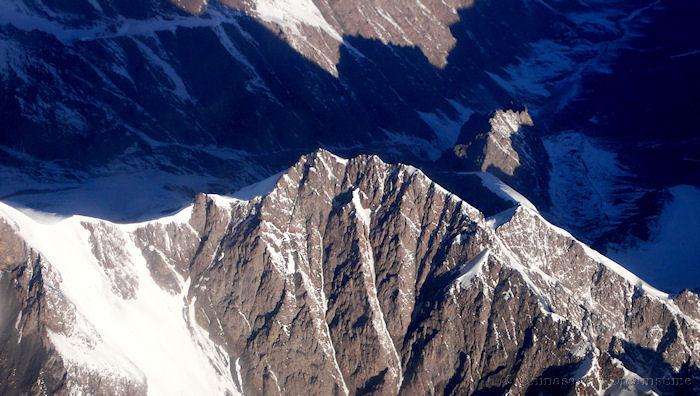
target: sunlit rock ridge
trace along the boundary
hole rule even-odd
[[[264,22],[288,41],[296,49],[332,73],[337,73],[336,65],[340,58],[339,46],[343,45],[343,36],[358,36],[378,40],[385,44],[418,47],[435,66],[442,67],[446,65],[449,52],[455,45],[456,40],[449,30],[449,26],[458,21],[458,10],[471,6],[474,0],[419,0],[412,2],[386,1],[373,2],[313,0],[221,0],[222,3],[234,9],[240,10]],[[204,0],[171,0],[174,4],[191,13],[200,14],[205,11],[208,3]]]
[[[700,348],[700,299],[689,291],[670,297],[548,222],[521,196],[486,173],[466,184],[480,202],[502,201],[505,209],[492,217],[436,184],[415,167],[385,163],[375,156],[360,156],[347,160],[321,150],[301,157],[291,169],[230,196],[198,194],[191,205],[173,215],[142,223],[121,224],[85,217],[54,218],[0,204],[0,316],[2,327],[0,353],[0,393],[65,394],[168,394],[174,392],[222,394],[469,394],[481,391],[517,394],[540,391],[591,394],[653,391],[659,393],[696,393]],[[674,379],[682,385],[647,384],[649,378]],[[570,379],[556,388],[542,379],[553,377]]]

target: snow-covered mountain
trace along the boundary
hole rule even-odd
[[[488,173],[465,174],[462,184],[473,192],[473,204],[440,187],[414,166],[386,164],[373,155],[346,160],[322,150],[301,158],[291,169],[229,197],[199,194],[191,205],[173,215],[142,223],[120,224],[89,217],[52,218],[2,204],[0,208],[1,360],[1,393],[171,394],[176,393],[240,394],[415,394],[524,393],[531,392],[594,394],[697,392],[700,356],[700,298],[687,291],[673,297],[661,292],[545,220],[525,198]],[[550,378],[567,379],[553,385]]]

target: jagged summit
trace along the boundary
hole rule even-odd
[[[0,367],[4,392],[159,394],[186,389],[207,389],[214,394],[352,394],[369,392],[382,394],[471,393],[482,390],[522,393],[538,389],[539,379],[555,372],[572,379],[558,390],[589,394],[644,389],[640,376],[691,378],[697,374],[700,346],[699,297],[689,291],[673,298],[650,287],[629,272],[545,221],[536,211],[520,204],[495,221],[410,166],[387,164],[374,155],[345,160],[323,149],[304,156],[286,172],[230,197],[199,194],[191,206],[172,216],[139,224],[119,224],[77,216],[54,222],[39,222],[4,204],[0,204],[0,258],[3,326]],[[653,391],[665,391],[662,385],[654,385]]]

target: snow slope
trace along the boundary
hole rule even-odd
[[[336,40],[343,41],[342,37],[325,19],[316,5],[310,0],[257,0],[255,3],[255,10],[262,20],[275,23],[284,28],[298,34],[298,26],[301,24],[306,25],[323,30]]]
[[[621,247],[609,252],[609,256],[620,262],[643,278],[651,280],[655,286],[665,290],[674,292],[686,287],[700,287],[700,283],[689,284],[689,279],[700,280],[700,189],[696,187],[687,185],[680,185],[668,189],[672,197],[666,204],[657,220],[652,233],[655,237],[647,242],[642,242],[627,248]]]
[[[569,131],[544,139],[544,145],[552,165],[548,189],[552,205],[548,210],[550,215],[558,223],[589,240],[594,240],[624,225],[629,219],[630,214],[638,210],[638,201],[648,191],[633,182],[634,175],[620,163],[617,154],[606,147],[604,142],[575,131]]]
[[[74,216],[56,221],[45,221],[46,217],[33,217],[0,202],[0,216],[16,228],[19,235],[44,258],[45,272],[50,273],[57,272],[57,277],[47,276],[45,281],[58,290],[76,310],[75,320],[67,335],[49,330],[50,340],[64,359],[69,371],[90,372],[132,383],[146,382],[149,394],[162,395],[185,394],[239,394],[231,374],[230,359],[222,348],[211,340],[207,332],[195,321],[194,300],[187,301],[190,280],[177,276],[181,292],[173,293],[161,288],[152,277],[145,258],[135,243],[134,230],[149,224],[157,227],[172,223],[185,224],[191,215],[191,208],[187,208],[176,214],[150,223],[119,225],[81,216]],[[86,223],[104,230],[99,248],[86,227]],[[115,292],[115,284],[135,289],[134,296],[125,296]],[[113,268],[107,268],[95,255],[96,250],[116,264]],[[125,283],[114,283],[115,275]],[[53,307],[68,312],[71,308]],[[182,230],[192,230],[186,226]]]
[[[486,172],[469,172],[468,174],[472,174],[476,175],[481,179],[482,185],[501,198],[513,203],[514,204],[523,206],[537,213],[538,211],[534,204],[517,191],[503,182],[495,176]]]

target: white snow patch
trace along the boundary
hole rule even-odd
[[[242,390],[243,386],[243,381],[241,371],[240,358],[241,357],[237,358],[235,362],[235,366],[236,374],[239,386]]]
[[[330,153],[330,154],[338,163],[342,165],[347,165],[349,161],[349,160],[338,156],[334,154]]]
[[[255,0],[255,10],[260,18],[265,21],[274,23],[285,29],[297,35],[300,35],[299,25],[305,25],[323,30],[336,40],[342,42],[342,36],[326,21],[321,12],[312,0]]]
[[[483,266],[487,263],[490,253],[491,252],[487,249],[480,253],[475,257],[464,265],[460,270],[459,275],[455,281],[456,285],[464,289],[469,288],[474,278],[480,273]]]
[[[361,262],[363,269],[363,279],[367,292],[367,296],[371,311],[372,324],[380,340],[380,344],[387,354],[394,362],[394,366],[389,366],[389,371],[393,377],[397,378],[398,382],[398,386],[397,391],[400,390],[403,377],[401,359],[397,351],[387,327],[385,318],[378,299],[376,285],[376,277],[375,262],[372,247],[367,237],[360,239]],[[353,193],[352,203],[355,209],[355,214],[360,221],[365,226],[368,234],[371,222],[371,210],[366,209],[362,206],[359,189],[353,189]]]
[[[150,394],[239,394],[229,370],[229,358],[209,338],[207,333],[193,320],[192,305],[186,302],[189,280],[180,279],[182,294],[174,295],[163,289],[152,279],[145,260],[126,227],[108,223],[119,235],[120,240],[127,241],[125,248],[128,253],[122,264],[129,267],[139,280],[135,299],[124,299],[112,292],[109,282],[92,252],[89,232],[80,224],[85,221],[94,222],[99,220],[76,216],[48,224],[40,223],[4,203],[0,203],[0,215],[16,227],[20,236],[45,258],[44,266],[49,266],[61,276],[46,281],[55,282],[50,287],[58,289],[74,307],[80,316],[68,334],[49,333],[50,338],[67,363],[109,376],[118,376],[140,381],[146,380]]]
[[[353,196],[352,201],[359,219],[369,228],[371,224],[371,209],[367,209],[362,206],[360,195],[360,189],[354,189],[352,194]]]
[[[226,208],[237,202],[254,200],[253,199],[266,196],[272,192],[283,173],[279,173],[260,181],[244,187],[229,195],[211,194],[207,194],[207,196],[213,199],[218,206]]]
[[[244,187],[237,191],[232,194],[231,197],[241,200],[250,200],[256,197],[260,197],[265,196],[272,192],[280,178],[284,174],[279,173],[265,179],[248,186]]]
[[[41,224],[48,225],[55,224],[67,218],[67,216],[63,216],[53,213],[36,210],[29,208],[15,208],[34,221]]]
[[[497,195],[501,198],[514,204],[523,206],[537,213],[538,211],[534,204],[521,194],[514,189],[503,182],[495,176],[489,173],[483,172],[468,172],[467,174],[472,174],[480,177],[482,185]]]
[[[189,205],[173,214],[147,221],[142,222],[121,224],[120,227],[123,231],[132,232],[139,228],[145,227],[150,224],[162,224],[160,225],[176,224],[185,225],[190,229],[189,221],[192,217],[193,205]],[[85,217],[91,221],[95,221],[95,219]],[[191,230],[196,234],[197,231]]]
[[[497,229],[499,227],[504,224],[511,219],[517,209],[517,205],[516,207],[509,208],[501,212],[495,214],[485,219],[487,226],[493,230]]]

